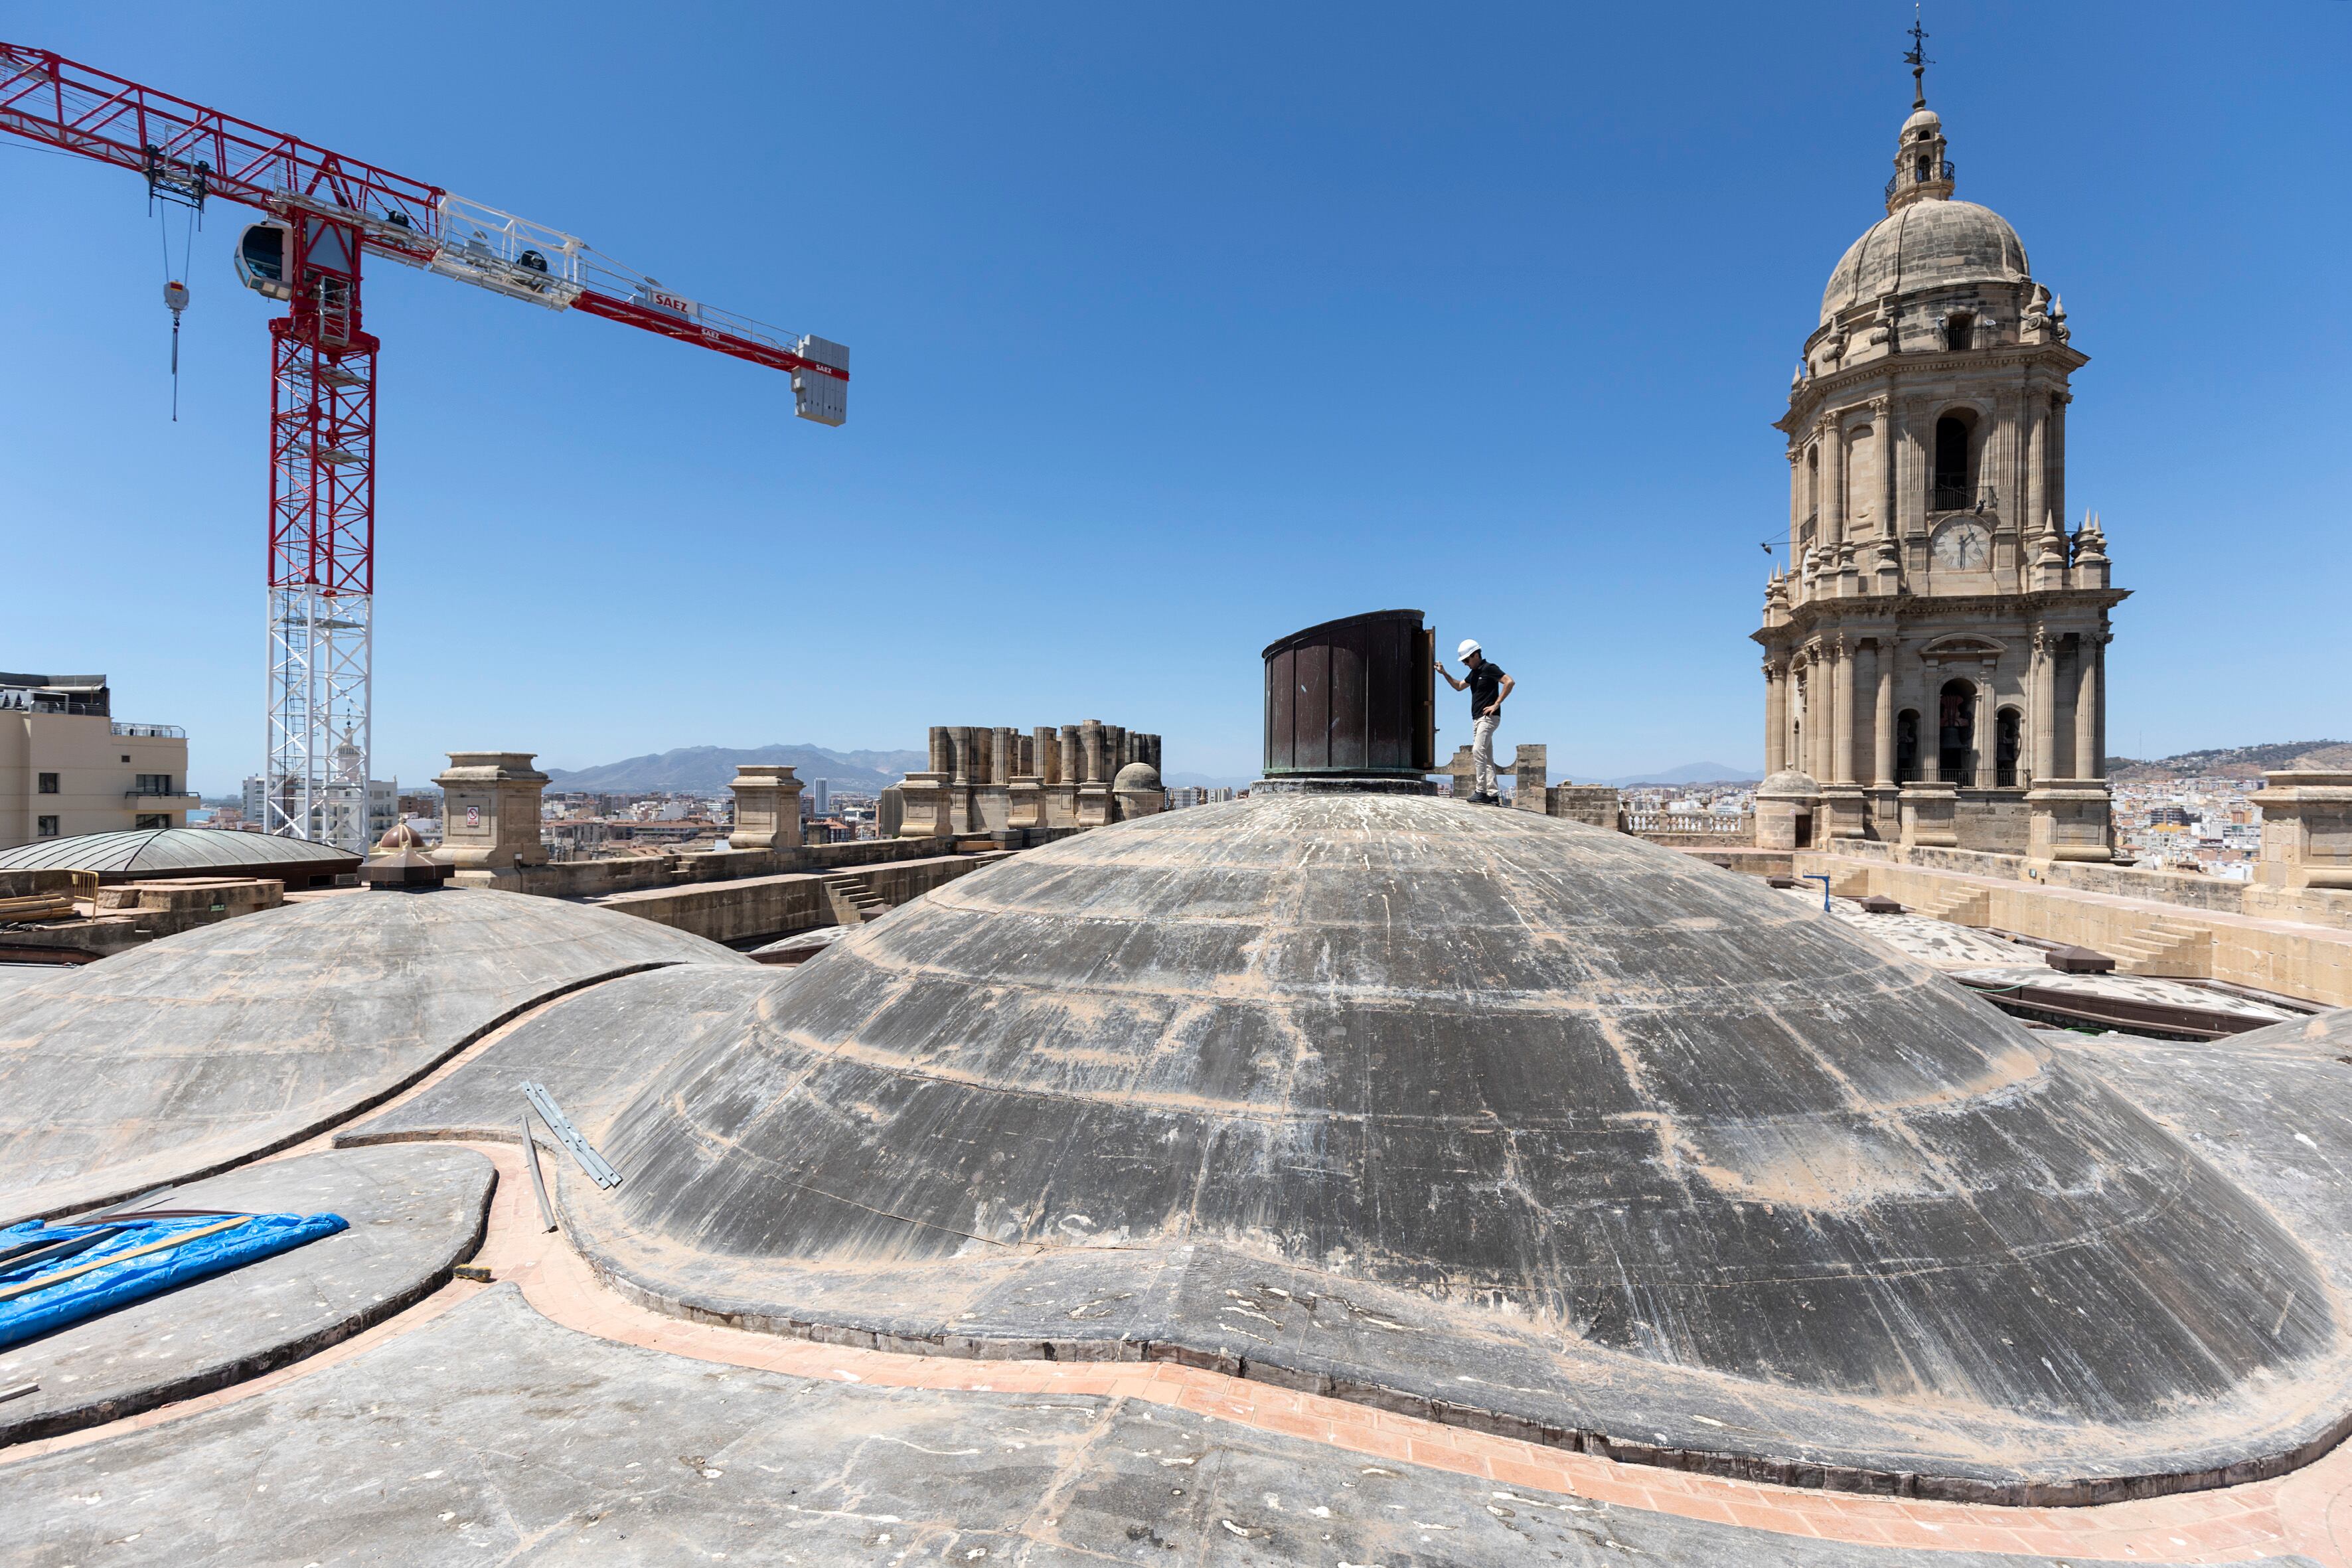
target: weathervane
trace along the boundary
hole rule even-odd
[[[1928,36],[1922,25],[1917,0],[1915,0],[1915,20],[1913,28],[1907,30],[1913,41],[1912,48],[1902,57],[1911,67],[1915,80],[1915,110],[1925,108],[1924,89],[1924,68],[1934,62],[1924,55],[1924,42]]]

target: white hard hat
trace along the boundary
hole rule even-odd
[[[1457,650],[1457,658],[1466,659],[1471,654],[1482,652],[1480,646],[1475,639],[1465,639],[1459,645]]]

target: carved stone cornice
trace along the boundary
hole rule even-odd
[[[1774,426],[1792,436],[1810,423],[1818,412],[1839,398],[1866,385],[1874,377],[1901,374],[1906,378],[1946,373],[2034,367],[2049,369],[2063,377],[2089,362],[2089,356],[2068,346],[2057,344],[2016,344],[1990,349],[1892,353],[1813,376],[1791,392],[1789,412]],[[2071,402],[2071,395],[2061,389],[2054,395]],[[1867,397],[1850,399],[1852,403],[1868,402]]]
[[[1784,622],[1752,631],[1750,638],[1770,650],[1784,651],[1840,633],[1854,637],[1897,634],[1906,624],[1959,616],[1985,620],[2031,621],[2044,617],[2077,630],[2084,622],[2104,628],[2105,612],[2130,595],[2130,590],[2109,588],[2055,588],[1985,595],[1936,595],[1910,592],[1823,598],[1790,605]]]

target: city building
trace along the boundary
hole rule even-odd
[[[75,676],[0,673],[0,848],[47,839],[136,829],[184,827],[188,812],[202,804],[186,784],[187,749],[184,730],[169,724],[126,722],[112,717],[110,691],[105,675]]]
[[[368,786],[367,824],[367,843],[373,844],[403,818],[401,792],[396,780],[371,780]],[[285,814],[275,819],[268,813],[266,783],[259,775],[247,775],[241,785],[243,821],[263,831],[271,820],[282,820]]]
[[[2031,274],[2023,243],[1996,212],[1955,196],[1957,178],[1939,117],[1916,92],[1885,190],[1886,216],[1851,246],[1832,273],[1780,419],[1790,473],[1786,566],[1769,578],[1758,640],[1765,648],[1767,797],[1813,842],[1853,837],[2100,862],[2112,857],[2102,672],[2111,609],[2126,593],[2111,586],[2104,532],[2095,517],[2065,534],[2069,378],[2088,358],[2073,344],[2057,296]]]

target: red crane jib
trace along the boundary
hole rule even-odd
[[[364,248],[415,265],[429,263],[444,238],[443,188],[322,148],[42,49],[0,42],[0,131],[152,177],[163,174],[178,189],[200,183],[204,195],[236,201],[284,218],[303,211],[348,222]],[[572,308],[773,369],[848,379],[848,373],[770,342],[583,285]]]

